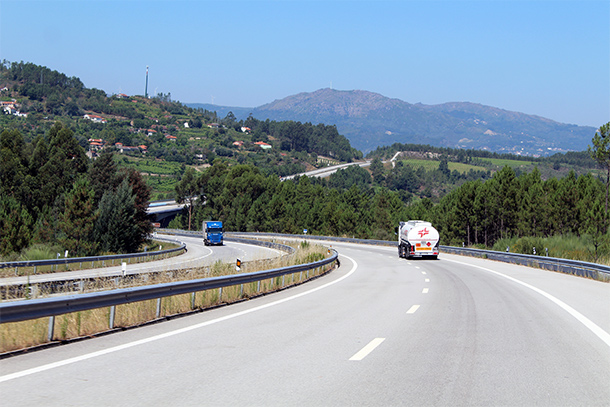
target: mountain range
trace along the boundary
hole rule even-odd
[[[311,92],[300,93],[254,108],[232,107],[189,102],[188,106],[217,112],[222,118],[230,111],[239,119],[244,119],[250,115],[260,120],[288,120],[335,125],[340,133],[348,138],[353,147],[366,153],[378,147],[395,143],[412,144],[429,144],[434,146],[483,150],[532,156],[545,156],[560,152],[586,150],[596,131],[594,127],[565,124],[541,117],[468,102],[454,102],[435,105],[414,104],[368,91],[359,90],[343,91],[326,88]]]

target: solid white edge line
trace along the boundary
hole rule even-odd
[[[370,342],[363,348],[348,360],[352,361],[360,361],[366,357],[386,339],[384,338],[375,338]]]
[[[506,275],[496,271],[480,266],[449,259],[445,259],[443,260],[478,268],[492,273],[505,278],[511,281],[521,285],[539,294],[548,299],[570,314],[602,340],[606,345],[610,347],[610,334],[605,331],[585,316],[554,296],[536,287],[512,277]]]
[[[353,267],[348,273],[336,280],[307,291],[279,300],[208,321],[172,331],[124,344],[79,356],[48,364],[18,372],[2,376],[0,376],[0,383],[56,368],[97,357],[145,344],[170,337],[234,318],[251,313],[277,305],[305,296],[333,285],[345,279],[353,274],[356,270],[358,266],[357,262],[348,256],[339,255],[353,262]]]

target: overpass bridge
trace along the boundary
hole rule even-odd
[[[186,204],[179,204],[173,200],[169,200],[167,201],[158,201],[149,203],[149,208],[148,206],[147,212],[150,218],[153,223],[158,223],[160,228],[166,228],[171,220],[175,218],[182,210]]]

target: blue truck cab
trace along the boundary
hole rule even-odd
[[[223,245],[223,226],[222,221],[203,221],[203,237],[204,245]]]

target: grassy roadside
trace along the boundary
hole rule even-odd
[[[37,274],[45,274],[63,272],[85,269],[91,269],[116,266],[121,264],[122,260],[131,264],[153,261],[178,255],[182,253],[178,251],[166,254],[161,257],[137,257],[126,259],[119,258],[112,260],[55,265],[39,266],[35,267],[5,268],[0,269],[0,278],[4,278],[18,276],[25,276]],[[63,249],[53,246],[35,245],[26,250],[18,259],[10,260],[5,261],[29,261],[54,259],[58,257],[56,253],[63,252]],[[141,249],[141,253],[167,250],[180,247],[179,244],[170,242],[154,240]],[[113,253],[105,253],[102,255],[109,255]]]
[[[546,256],[548,251],[548,256],[552,257],[589,262],[605,265],[610,265],[610,254],[606,245],[601,242],[597,242],[599,245],[596,252],[594,239],[589,235],[581,236],[556,236],[545,238],[531,236],[518,238],[517,237],[501,239],[497,241],[491,249],[495,251],[505,251],[508,246],[511,253],[530,254],[534,254],[534,247],[537,255]]]
[[[109,327],[111,308],[101,308],[56,316],[54,323],[54,335],[50,342],[61,342],[95,335],[100,333],[137,326],[176,315],[203,310],[240,301],[302,283],[326,272],[330,267],[312,270],[247,284],[163,298],[159,304],[154,300],[125,304],[116,307],[114,327]],[[327,249],[320,245],[313,245],[306,242],[281,242],[296,248],[295,254],[269,259],[256,260],[242,263],[241,270],[236,270],[235,265],[218,262],[210,266],[161,274],[136,285],[157,284],[166,282],[252,272],[312,262],[325,258],[328,254]],[[13,323],[0,324],[0,354],[37,346],[48,343],[49,317]],[[133,281],[125,281],[126,285],[121,287],[133,286]],[[160,311],[157,316],[157,305]]]

